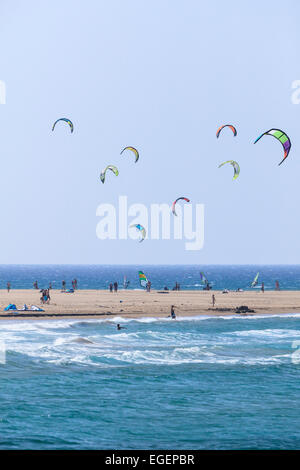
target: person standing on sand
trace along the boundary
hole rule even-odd
[[[117,292],[118,290],[118,283],[116,282],[114,282],[114,292]]]
[[[11,290],[11,286],[10,282],[7,282],[7,290],[9,294],[10,288]]]
[[[78,283],[76,277],[74,280],[74,289],[77,290],[77,285]]]
[[[35,281],[33,284],[34,289],[38,289],[38,281]]]
[[[261,290],[264,294],[264,282],[262,282],[261,286]]]
[[[50,281],[49,286],[49,290],[52,289],[52,283]]]
[[[64,279],[62,282],[62,291],[65,291],[66,289],[66,283]]]
[[[213,293],[212,298],[212,304],[214,308],[215,305],[215,296]]]
[[[113,292],[113,284],[111,283],[110,282],[109,287],[110,292]]]
[[[275,282],[275,290],[278,291],[280,290],[279,282],[277,279]]]

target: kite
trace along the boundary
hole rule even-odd
[[[236,161],[230,160],[231,161],[226,161],[220,164],[218,167],[219,168],[228,163],[229,163],[233,166],[234,170],[234,174],[233,179],[237,179],[238,175],[239,177],[240,169],[239,165]]]
[[[183,197],[180,197],[178,198],[173,202],[172,207],[172,212],[176,217],[177,215],[175,209],[175,207],[176,203],[180,200],[186,200],[184,201],[189,202],[191,201],[187,198]]]
[[[145,239],[146,235],[146,229],[140,224],[133,224],[129,226],[131,227],[129,228],[134,227],[139,231],[140,231],[141,235],[141,239],[138,241],[141,242]]]
[[[126,147],[122,150],[120,154],[122,154],[125,150],[129,150],[133,152],[135,155],[135,164],[138,161],[139,157],[139,152],[133,147],[130,146]]]
[[[219,138],[220,132],[221,132],[223,128],[228,127],[231,129],[235,137],[237,134],[236,128],[232,125],[228,124],[225,125],[222,125],[222,126],[218,128],[216,135],[217,138]]]
[[[59,121],[64,121],[69,124],[71,130],[71,134],[73,132],[74,128],[74,126],[72,122],[68,119],[64,118],[62,118],[58,119],[53,125],[52,130],[53,132],[56,125]]]
[[[116,167],[112,165],[108,165],[106,168],[101,171],[100,178],[101,182],[103,183],[105,182],[106,172],[107,170],[111,170],[117,177],[119,175],[119,171],[118,171],[117,167]]]
[[[283,147],[284,151],[284,156],[282,160],[278,165],[281,165],[285,160],[288,156],[291,148],[291,142],[288,136],[282,130],[278,129],[271,129],[265,132],[255,140],[254,144],[260,140],[264,135],[270,135],[274,137],[280,141]]]

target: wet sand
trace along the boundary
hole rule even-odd
[[[102,318],[114,316],[131,317],[165,317],[169,315],[171,304],[175,305],[176,316],[211,315],[233,315],[237,307],[245,305],[254,310],[256,314],[300,313],[300,291],[267,291],[263,293],[259,290],[240,292],[231,292],[224,294],[219,291],[170,291],[166,293],[159,291],[146,292],[141,290],[121,290],[116,293],[100,290],[79,290],[74,293],[63,293],[58,290],[50,291],[51,300],[49,305],[41,305],[40,301],[41,293],[37,290],[11,290],[8,294],[7,290],[0,290],[0,318],[4,319],[13,318],[74,318]],[[5,312],[4,308],[10,303],[14,304],[21,309],[25,303],[28,307],[34,305],[42,307],[46,312]],[[216,302],[214,309],[212,305],[212,294],[215,294]]]

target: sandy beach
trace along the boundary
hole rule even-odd
[[[74,293],[64,293],[58,290],[51,290],[51,301],[49,305],[40,305],[40,292],[35,290],[11,290],[8,294],[7,290],[0,290],[0,318],[4,319],[11,318],[38,318],[75,317],[86,317],[94,318],[98,316],[102,318],[108,316],[138,317],[147,316],[164,317],[170,315],[170,306],[174,303],[177,316],[205,315],[232,315],[238,306],[245,305],[254,310],[256,314],[289,313],[300,312],[300,291],[267,291],[263,293],[257,290],[240,292],[231,292],[224,294],[219,291],[171,291],[164,293],[157,291],[150,292],[129,290],[116,293],[100,290],[78,290]],[[29,307],[33,305],[41,306],[46,312],[7,312],[3,309],[10,303],[15,304],[19,310],[25,304]],[[212,305],[212,294],[215,294],[216,302],[214,309]]]

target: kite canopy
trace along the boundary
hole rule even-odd
[[[280,165],[283,163],[288,156],[291,148],[291,142],[289,138],[286,133],[279,129],[271,129],[265,132],[255,140],[254,144],[260,140],[264,135],[270,135],[274,137],[281,142],[284,152],[284,156],[282,160],[279,164]]]
[[[236,161],[230,160],[231,161],[226,161],[220,164],[218,167],[219,168],[228,163],[229,163],[233,166],[234,170],[234,174],[233,179],[236,179],[239,175],[240,171],[240,167],[238,163]]]
[[[177,216],[175,208],[176,203],[180,200],[183,200],[187,202],[191,202],[190,201],[188,198],[182,197],[177,198],[173,203],[172,206],[172,213],[176,216]]]
[[[62,118],[58,119],[53,125],[52,130],[53,132],[56,125],[59,121],[63,121],[69,124],[71,130],[71,134],[72,133],[74,129],[74,125],[73,124],[69,119],[65,118]]]
[[[138,161],[139,157],[139,152],[133,147],[130,146],[126,147],[122,150],[120,154],[122,154],[125,150],[129,150],[133,152],[135,155],[135,164]]]
[[[141,239],[138,241],[141,242],[145,239],[146,235],[146,229],[140,224],[133,224],[129,226],[131,227],[130,228],[134,227],[139,231],[141,235]]]
[[[105,182],[106,172],[107,170],[111,170],[117,177],[119,175],[119,171],[118,171],[117,167],[116,167],[112,165],[108,165],[106,168],[101,171],[100,178],[101,182],[103,183]]]
[[[223,128],[228,127],[231,129],[235,137],[237,134],[236,128],[233,125],[229,124],[225,124],[227,125],[222,125],[222,126],[218,128],[216,135],[217,138],[219,138],[220,132],[221,132]]]

